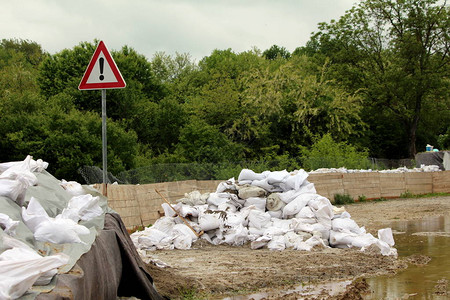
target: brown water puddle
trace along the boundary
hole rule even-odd
[[[410,258],[411,263],[409,267],[394,276],[381,276],[367,279],[372,293],[364,295],[364,299],[368,300],[377,299],[450,299],[450,292],[445,290],[450,288],[446,283],[442,289],[442,282],[450,283],[450,215],[427,218],[420,220],[403,222],[399,221],[392,223],[390,227],[397,233],[394,237],[396,243],[394,247],[398,249],[399,258]],[[293,294],[311,297],[325,292],[330,296],[336,295],[342,292],[351,281],[338,281],[316,285],[303,285],[291,290],[278,291],[279,295]],[[223,300],[243,300],[250,299],[259,300],[276,293],[270,292],[227,298]]]
[[[395,231],[404,233],[395,235],[396,246],[400,258],[412,257],[412,264],[406,269],[393,276],[382,276],[368,279],[372,294],[364,299],[450,299],[450,292],[444,291],[450,287],[442,288],[442,283],[439,289],[439,283],[446,282],[450,282],[450,215],[437,217],[405,222],[393,222],[390,227]]]

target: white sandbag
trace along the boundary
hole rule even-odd
[[[303,242],[299,242],[293,246],[295,250],[311,251],[314,247],[319,246],[323,247],[327,247],[324,243],[320,236],[321,235],[313,235],[312,237],[307,240]]]
[[[177,234],[174,236],[173,243],[174,248],[182,250],[187,250],[191,248],[193,240],[191,236],[189,235]]]
[[[207,201],[208,204],[218,206],[221,204],[228,202],[232,196],[231,197],[230,193],[210,193],[208,198]]]
[[[320,223],[315,223],[317,224],[312,224],[313,231],[312,232],[313,234],[320,233],[323,240],[328,240],[330,235],[330,227],[324,225]]]
[[[10,162],[0,163],[0,174],[6,170],[14,166],[23,166],[25,161],[25,163],[27,167],[27,171],[28,170],[32,172],[39,172],[39,173],[45,170],[48,166],[48,162],[43,161],[42,159],[34,160],[29,154],[24,161],[16,161]]]
[[[229,179],[226,181],[219,183],[216,189],[216,193],[220,193],[224,192],[235,191],[237,190],[235,183],[236,183],[234,177],[230,179]]]
[[[267,177],[267,181],[270,185],[274,185],[282,183],[290,176],[289,172],[285,170],[281,170],[283,171],[273,171],[269,173]]]
[[[248,217],[249,223],[249,227],[254,227],[260,229],[267,226],[271,221],[271,215],[267,213],[257,209],[252,209],[249,214]]]
[[[171,206],[167,203],[162,203],[161,206],[162,207],[164,211],[164,215],[170,217],[174,217],[178,214],[177,213],[175,210],[180,206],[178,202],[177,205],[173,205]]]
[[[263,228],[248,227],[248,234],[257,238],[263,236],[266,229],[266,228],[263,227]]]
[[[260,187],[256,186],[246,186],[239,188],[238,193],[239,198],[243,199],[247,199],[253,197],[265,197],[267,193],[266,190]]]
[[[292,190],[299,190],[301,186],[304,182],[308,176],[308,173],[302,169],[302,170],[295,171],[294,173],[286,177],[284,184],[285,184],[284,189],[285,191]]]
[[[333,219],[338,218],[351,218],[351,216],[346,210],[345,212],[345,207],[337,208],[337,210],[335,206],[333,206],[333,209],[334,215]]]
[[[16,201],[19,197],[21,195],[25,192],[28,186],[21,181],[13,179],[0,179],[0,196],[6,197],[14,201]]]
[[[28,205],[27,208],[23,207],[22,208],[22,218],[26,226],[33,232],[35,232],[37,228],[40,224],[49,220],[50,218],[47,213],[36,198],[32,197],[31,197]]]
[[[292,231],[289,229],[287,229],[273,226],[272,224],[271,226],[267,227],[264,231],[263,235],[268,236],[275,237],[273,236],[278,236],[282,235],[283,237],[288,231]]]
[[[21,261],[0,261],[0,299],[16,299],[22,296],[35,282],[43,273],[56,269],[68,263],[70,257],[62,253],[59,253],[55,255],[37,258],[28,258],[24,257]]]
[[[224,211],[228,213],[235,213],[237,211],[237,207],[230,202],[225,203],[221,204],[216,208],[219,210]]]
[[[303,184],[301,186],[297,191],[301,194],[306,193],[310,193],[317,194],[317,192],[313,183],[311,183],[306,180],[305,180]]]
[[[241,185],[242,184],[241,181],[246,181],[261,180],[265,179],[265,174],[260,174],[248,169],[242,169],[238,177],[238,181]]]
[[[193,191],[189,193],[185,193],[185,197],[177,200],[178,203],[181,203],[180,202],[187,205],[194,206],[198,205],[202,205],[206,204],[206,202],[209,196],[209,193],[202,194],[198,191]]]
[[[280,187],[273,185],[269,183],[267,178],[264,179],[260,180],[253,180],[251,183],[252,187],[253,186],[259,187],[269,192],[279,192],[283,190]]]
[[[352,232],[356,234],[360,234],[365,233],[365,230],[361,229],[354,220],[347,218],[336,218],[332,220],[332,229],[335,231],[345,232],[348,231]]]
[[[366,233],[364,234],[360,234],[353,238],[352,241],[351,246],[359,248],[368,247],[373,244],[377,243],[377,239],[371,234],[370,233]]]
[[[38,225],[34,232],[34,236],[36,240],[44,242],[49,242],[57,244],[72,243],[83,243],[78,235],[85,235],[90,233],[89,229],[84,226],[78,224],[70,219],[55,219],[51,218],[45,221]]]
[[[244,204],[244,207],[248,207],[253,205],[258,209],[264,212],[266,207],[266,198],[252,197],[248,198],[247,198]]]
[[[35,160],[31,158],[30,163],[30,171],[33,172],[39,172],[39,173],[43,172],[47,168],[49,164],[41,159],[39,159]]]
[[[292,223],[292,219],[287,220],[283,219],[273,218],[271,219],[272,223],[272,226],[279,228],[280,228],[287,231],[292,230],[293,230],[291,225]]]
[[[292,231],[288,231],[284,236],[284,240],[286,248],[291,248],[293,247],[300,242],[304,240],[303,239],[302,236],[299,235]]]
[[[188,205],[182,204],[178,206],[178,213],[183,217],[189,217],[187,216],[194,217],[198,217],[199,213],[198,209],[196,207]]]
[[[32,186],[36,185],[38,181],[36,176],[30,171],[30,161],[31,157],[29,156],[21,163],[19,163],[9,168],[0,174],[0,179],[4,179],[19,180],[28,186]]]
[[[186,224],[177,224],[173,227],[172,231],[172,235],[187,235],[191,236],[192,240],[193,241],[197,240],[198,237],[197,236]]]
[[[315,194],[300,194],[283,208],[283,218],[290,217],[288,216],[293,216],[300,212],[300,210],[308,204],[311,200],[315,199],[319,195]]]
[[[328,207],[331,212],[333,211],[333,207],[331,203],[327,198],[320,195],[316,194],[316,197],[312,197],[310,201],[309,201],[307,205],[314,211],[314,210],[318,210],[323,207],[325,206]]]
[[[267,236],[262,236],[256,239],[256,240],[251,242],[251,249],[253,250],[261,248],[267,245],[270,240],[271,240],[271,237]]]
[[[297,196],[301,194],[299,191],[294,190],[290,190],[282,193],[277,193],[281,201],[282,201],[286,204],[287,204],[294,200]]]
[[[241,224],[237,226],[233,227],[228,230],[224,236],[224,242],[227,244],[234,246],[241,246],[248,241],[248,229],[246,228]]]
[[[140,248],[147,247],[149,248],[161,244],[162,240],[166,239],[172,239],[172,237],[166,233],[156,229],[152,228],[146,228],[145,233],[145,235],[143,235],[139,236],[138,241]]]
[[[1,213],[0,214],[0,228],[6,233],[12,236],[16,235],[15,234],[15,230],[19,223],[19,221],[15,221],[11,219],[8,215]]]
[[[268,242],[267,246],[269,250],[276,251],[281,251],[285,250],[286,247],[283,235],[276,235],[278,236],[273,236],[271,240]]]
[[[0,254],[0,261],[22,261],[24,258],[31,259],[35,258],[36,259],[42,258],[42,256],[32,249],[28,247],[22,248],[23,247],[18,248],[16,247],[7,250]],[[57,274],[57,270],[56,268],[43,273],[35,282],[34,285],[45,285],[49,284],[53,276]]]
[[[277,193],[272,193],[267,197],[266,202],[266,206],[267,210],[272,211],[279,211],[283,209],[286,204],[280,198],[279,194]]]
[[[315,220],[315,215],[314,213],[309,206],[304,206],[295,216],[295,218],[313,219]]]
[[[377,243],[377,239],[370,234],[371,233],[357,234],[349,231],[339,232],[332,230],[330,232],[330,237],[329,241],[331,246],[341,248],[345,248],[354,247],[361,248],[365,247],[366,248],[373,244]]]
[[[303,223],[301,219],[294,218],[292,219],[291,228],[297,233],[303,231],[303,232],[307,232],[312,233],[314,230],[313,224]],[[313,223],[316,224],[318,223]]]
[[[77,196],[86,194],[86,192],[81,184],[75,181],[67,181],[63,179],[62,179],[60,183],[60,186],[70,194],[74,196]]]
[[[97,196],[95,197],[90,194],[82,194],[84,195],[73,196],[69,201],[66,208],[64,208],[61,214],[61,218],[69,218],[76,222],[80,220],[87,221],[91,220],[103,214],[103,210],[99,205],[99,197]]]
[[[272,218],[276,218],[281,219],[282,217],[282,210],[274,211],[269,211],[271,210],[267,211],[267,213],[269,213]]]
[[[155,221],[155,223],[150,227],[153,229],[155,229],[163,232],[169,235],[172,233],[172,230],[175,225],[176,225],[175,218],[173,217],[163,216]]]
[[[208,212],[207,210],[207,212],[199,214],[198,220],[201,230],[205,231],[214,230],[218,228],[219,228],[220,224],[219,217],[220,219],[220,213],[218,212],[212,212],[214,211]]]
[[[220,218],[220,228],[223,230],[236,227],[240,225],[247,226],[248,222],[246,222],[244,213],[239,212],[235,212],[237,213],[228,213],[225,218]]]
[[[332,228],[332,223],[331,221],[333,217],[333,212],[331,207],[327,205],[323,205],[325,206],[321,206],[318,210],[314,211],[315,216],[318,222],[319,223],[323,225],[324,227],[328,229],[328,230]]]
[[[393,236],[392,229],[390,228],[386,228],[378,230],[378,239],[386,243],[391,247],[395,245],[395,242]]]

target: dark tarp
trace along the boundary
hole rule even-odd
[[[70,272],[57,275],[56,287],[49,293],[42,293],[37,296],[37,299],[47,300],[54,299],[103,299],[107,300],[119,297],[135,297],[139,299],[162,299],[153,286],[153,281],[146,268],[145,264],[141,259],[138,254],[119,215],[115,213],[107,213],[105,216],[104,229],[101,230],[90,250],[86,253],[82,255]]]
[[[439,166],[440,170],[445,170],[444,163],[444,157],[447,152],[447,155],[450,154],[450,151],[439,151],[437,152],[424,152],[416,154],[415,158],[417,167],[419,167],[422,165],[435,165]]]

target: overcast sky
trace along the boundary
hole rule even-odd
[[[83,41],[93,42],[95,38],[103,40],[110,50],[119,50],[125,45],[133,48],[139,53],[151,59],[156,51],[163,51],[168,54],[181,53],[188,53],[197,61],[210,54],[215,49],[231,49],[235,52],[247,51],[255,47],[264,50],[275,44],[285,47],[292,52],[296,47],[303,46],[309,40],[311,32],[316,31],[318,22],[328,22],[332,19],[338,19],[359,0],[178,0],[4,0],[0,0],[0,38],[15,38],[26,39],[39,43],[44,49],[52,54],[66,48],[71,48]]]

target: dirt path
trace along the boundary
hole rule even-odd
[[[158,291],[163,295],[171,299],[187,298],[192,299],[221,299],[228,296],[273,290],[287,290],[296,286],[333,280],[351,280],[363,276],[374,276],[380,274],[393,273],[398,269],[406,266],[405,261],[397,260],[393,258],[361,252],[354,249],[316,249],[310,252],[292,250],[278,251],[271,251],[267,249],[252,250],[247,246],[240,247],[222,246],[214,246],[205,242],[193,245],[195,249],[187,250],[155,251],[148,253],[153,257],[166,263],[171,267],[159,268],[150,263],[148,266]],[[373,202],[354,204],[345,207],[359,226],[365,226],[368,232],[374,233],[379,229],[388,226],[392,221],[401,220],[411,220],[436,215],[442,215],[450,212],[450,197],[438,197],[434,198],[408,199],[399,199],[380,202]],[[329,299],[329,295],[318,295],[310,299]],[[280,297],[276,296],[265,299],[275,299]]]

